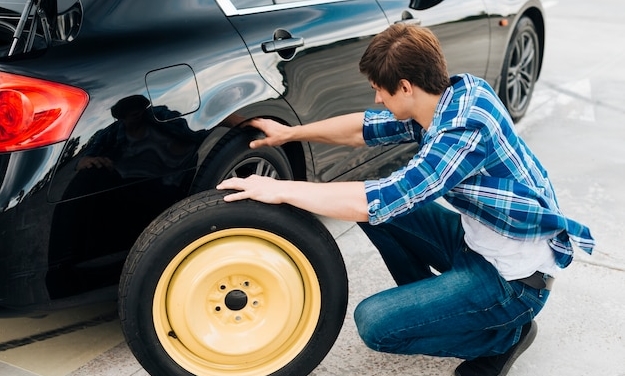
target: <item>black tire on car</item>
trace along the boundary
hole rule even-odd
[[[213,375],[218,376],[307,375],[320,363],[333,345],[343,324],[348,298],[347,276],[343,259],[332,236],[315,216],[287,205],[269,205],[251,201],[224,203],[224,192],[209,190],[190,197],[173,206],[152,222],[139,238],[130,252],[123,270],[119,290],[119,311],[123,332],[129,347],[142,366],[152,375]]]
[[[525,114],[528,108],[534,88],[537,79],[541,61],[540,56],[541,51],[540,46],[540,42],[533,21],[528,17],[524,16],[519,21],[516,26],[507,49],[501,75],[501,79],[499,91],[499,95],[514,121],[520,120]]]
[[[224,179],[234,177],[246,177],[252,174],[271,177],[283,180],[293,180],[293,173],[286,154],[281,147],[264,147],[256,149],[250,149],[248,144],[262,133],[250,131],[239,128],[235,128],[230,131],[211,151],[205,159],[199,169],[191,190],[194,193],[213,188]]]

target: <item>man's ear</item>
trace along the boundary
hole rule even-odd
[[[411,83],[407,80],[405,79],[401,79],[399,82],[399,90],[403,93],[408,95],[412,95],[413,88]]]

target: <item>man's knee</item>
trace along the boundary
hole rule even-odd
[[[354,312],[354,319],[359,335],[366,346],[376,351],[385,352],[395,352],[392,342],[392,334],[388,330],[388,316],[383,313],[383,307],[380,306],[381,302],[374,296],[366,299],[359,303]]]

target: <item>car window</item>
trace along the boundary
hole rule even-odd
[[[217,0],[217,2],[226,15],[230,16],[240,14],[245,14],[278,9],[284,9],[292,7],[330,3],[345,1],[347,0]]]
[[[13,57],[48,48],[50,46],[71,42],[76,36],[79,30],[82,18],[82,8],[80,0],[59,0],[58,2],[50,1],[46,2],[18,1],[0,1],[0,60],[4,57]]]
[[[263,1],[259,0],[233,0],[232,3],[237,9],[244,9],[263,6],[273,5],[275,3],[271,0],[267,0]]]
[[[232,4],[238,9],[244,9],[257,7],[261,7],[280,4],[287,4],[307,1],[309,4],[312,1],[308,0],[231,0]],[[318,3],[322,3],[324,1],[317,1]]]

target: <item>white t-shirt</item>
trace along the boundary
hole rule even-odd
[[[508,238],[490,229],[476,220],[461,214],[461,220],[465,233],[465,241],[469,248],[481,255],[497,269],[503,278],[509,281],[527,277],[538,271],[554,276],[559,270],[553,252],[549,246],[547,239],[532,241],[525,241]]]

